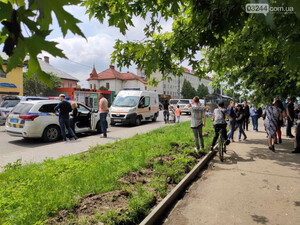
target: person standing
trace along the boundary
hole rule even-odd
[[[77,137],[71,127],[70,124],[69,114],[72,110],[71,104],[67,101],[66,101],[64,93],[59,95],[59,100],[61,101],[54,109],[55,111],[59,111],[59,121],[61,132],[63,137],[63,141],[67,141],[70,140],[66,137],[65,128],[66,127],[68,131],[70,136],[72,137],[71,140],[77,139]]]
[[[282,112],[280,108],[278,107],[279,103],[280,102],[276,101],[273,106],[268,106],[265,111],[265,116],[264,123],[268,138],[269,148],[271,150],[274,152],[275,152],[275,148],[274,144],[275,144],[276,133],[279,121],[282,119]]]
[[[165,124],[169,123],[169,101],[167,100],[165,100],[163,105],[163,109],[164,109],[163,113]]]
[[[103,93],[100,93],[99,98],[100,98],[99,103],[100,120],[101,127],[102,131],[102,135],[100,135],[100,138],[107,138],[107,125],[106,118],[109,111],[108,108],[108,102],[106,98],[105,98]]]
[[[179,105],[177,105],[177,108],[175,112],[176,113],[177,123],[179,123],[180,122],[181,110]]]
[[[286,113],[285,109],[281,100],[277,100],[273,103],[275,104],[277,101],[277,106],[280,110],[281,108],[282,116],[278,122],[277,133],[277,135],[275,137],[275,144],[281,144],[282,142],[282,140],[281,135],[282,137],[281,129],[282,125],[283,127],[284,122],[284,118],[286,118]],[[277,141],[277,137],[278,135],[278,139]]]
[[[257,108],[252,105],[252,107],[250,109],[250,115],[252,119],[253,129],[253,130],[257,132],[258,130],[258,117]]]
[[[75,124],[78,120],[78,106],[76,102],[72,102],[71,105],[72,109],[71,116],[72,118],[70,120],[71,127],[75,134]]]
[[[189,109],[189,110],[191,114],[191,127],[193,131],[196,146],[195,150],[198,152],[201,149],[204,149],[204,144],[202,132],[202,127],[205,127],[206,117],[205,112],[205,108],[200,106],[199,105],[199,97],[197,96],[196,95],[193,99],[192,103],[189,104],[184,107],[184,109]],[[199,138],[200,140],[201,147],[200,149],[199,143]]]
[[[295,110],[295,111],[297,118],[297,126],[295,130],[297,131],[295,131],[296,135],[295,142],[295,147],[294,151],[291,152],[294,153],[300,153],[300,106],[299,104],[297,110]]]
[[[247,101],[244,102],[243,113],[243,118],[244,116],[243,125],[243,129],[248,131],[248,126],[249,122],[250,112],[249,105],[248,107]]]
[[[286,136],[290,138],[294,138],[296,136],[293,136],[291,132],[291,128],[292,128],[295,116],[294,105],[294,104],[296,100],[296,99],[297,98],[294,97],[290,98],[290,101],[288,105],[287,106],[287,121]]]
[[[234,111],[235,102],[233,101],[231,101],[229,107],[228,112],[229,116],[233,119],[230,122],[230,131],[228,137],[232,143],[233,141],[234,143],[234,135],[236,120],[236,115]]]
[[[238,105],[237,107],[236,116],[236,120],[239,130],[238,140],[241,141],[241,136],[243,133],[244,139],[242,140],[246,140],[247,138],[247,137],[242,126],[243,126],[243,120],[244,122],[243,113],[242,105]]]

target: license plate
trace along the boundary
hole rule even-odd
[[[18,123],[18,119],[10,119],[10,122],[14,123]]]
[[[121,122],[123,120],[118,119],[113,120],[116,122]]]

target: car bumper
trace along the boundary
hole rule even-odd
[[[0,117],[0,125],[4,125],[6,121],[6,117]]]
[[[33,124],[27,123],[25,124],[24,128],[18,128],[9,126],[7,122],[6,121],[5,129],[7,134],[12,135],[10,136],[15,136],[27,138],[41,138],[43,133],[43,131],[40,126],[37,126]]]
[[[110,122],[113,123],[117,123],[128,124],[135,123],[136,118],[137,114],[136,113],[132,113],[130,114],[126,114],[125,117],[110,117]]]

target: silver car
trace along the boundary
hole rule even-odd
[[[45,97],[27,96],[5,96],[3,101],[0,105],[0,125],[4,125],[9,112],[20,102],[23,101],[42,100],[47,100],[49,99]]]

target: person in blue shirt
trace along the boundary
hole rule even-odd
[[[258,130],[258,113],[257,108],[252,105],[250,109],[250,115],[252,119],[253,129],[253,130],[257,132]]]
[[[66,127],[72,140],[77,139],[77,137],[74,132],[71,128],[70,123],[69,114],[72,110],[71,104],[67,101],[66,101],[64,93],[59,95],[59,100],[61,101],[54,109],[55,111],[59,111],[59,122],[61,131],[63,138],[64,142],[70,140],[66,137],[65,128]]]
[[[231,101],[228,109],[228,115],[233,119],[230,122],[230,131],[228,137],[232,143],[233,141],[234,143],[234,133],[236,121],[236,115],[234,110],[235,102],[233,101]]]

